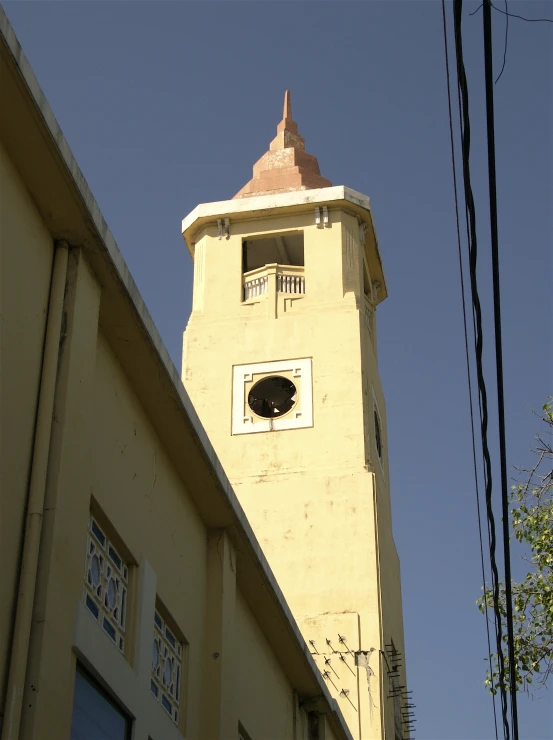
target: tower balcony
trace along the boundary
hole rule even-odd
[[[305,278],[303,266],[289,265],[281,265],[274,263],[243,273],[243,302],[257,302],[264,298],[276,300],[278,294],[294,295],[299,297],[305,294]]]

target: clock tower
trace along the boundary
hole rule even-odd
[[[232,200],[200,205],[183,220],[183,236],[194,262],[193,306],[183,342],[183,382],[310,649],[355,738],[398,740],[409,736],[409,701],[406,687],[399,563],[392,533],[385,404],[378,372],[376,307],[388,296],[369,198],[344,186],[334,186],[320,175],[317,159],[307,152],[291,113],[290,96],[286,93],[282,120],[269,149],[253,167],[253,177]]]

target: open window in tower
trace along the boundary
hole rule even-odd
[[[276,288],[278,293],[305,294],[304,259],[304,232],[288,232],[284,234],[244,239],[242,245],[243,301],[259,298],[267,294],[270,274],[276,274]]]
[[[363,258],[363,287],[365,298],[372,303],[373,301],[372,291],[370,279],[368,270],[365,258]]]
[[[371,282],[368,269],[365,258],[363,258],[363,276],[364,306],[364,317],[365,325],[373,339],[374,336],[374,300]]]

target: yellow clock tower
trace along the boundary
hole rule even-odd
[[[268,152],[254,165],[252,180],[231,200],[200,205],[183,220],[183,236],[194,262],[193,308],[184,336],[182,379],[309,647],[355,738],[396,740],[409,737],[410,704],[406,687],[399,562],[392,533],[385,404],[378,372],[376,308],[388,295],[368,197],[343,186],[334,186],[320,174],[316,158],[307,153],[292,116],[288,91],[282,120]]]

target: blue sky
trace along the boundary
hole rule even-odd
[[[21,0],[3,4],[41,85],[126,260],[175,363],[180,368],[181,338],[191,306],[192,266],[180,233],[181,219],[200,202],[229,199],[251,178],[251,166],[266,150],[281,115],[283,90],[291,88],[294,117],[310,153],[317,155],[323,176],[370,195],[390,294],[378,313],[380,371],[386,393],[395,536],[401,560],[409,685],[415,695],[418,740],[474,740],[494,737],[491,700],[484,688],[485,624],[475,605],[481,584],[451,174],[441,10],[438,1],[336,2],[28,2]],[[532,414],[553,391],[551,342],[553,318],[551,301],[553,166],[553,25],[510,20],[506,68],[495,89],[498,189],[508,453],[509,465],[528,463],[537,421]],[[480,282],[485,314],[485,342],[489,349],[492,339],[483,86],[482,13],[467,17],[480,3],[466,3],[464,26],[473,131],[472,165],[481,251]],[[519,697],[521,738],[544,740],[553,736],[551,688],[540,700]],[[510,2],[509,11],[529,16],[553,18],[553,2]],[[503,56],[505,16],[494,12],[494,68],[499,71]],[[493,374],[487,353],[487,370],[494,413]]]

